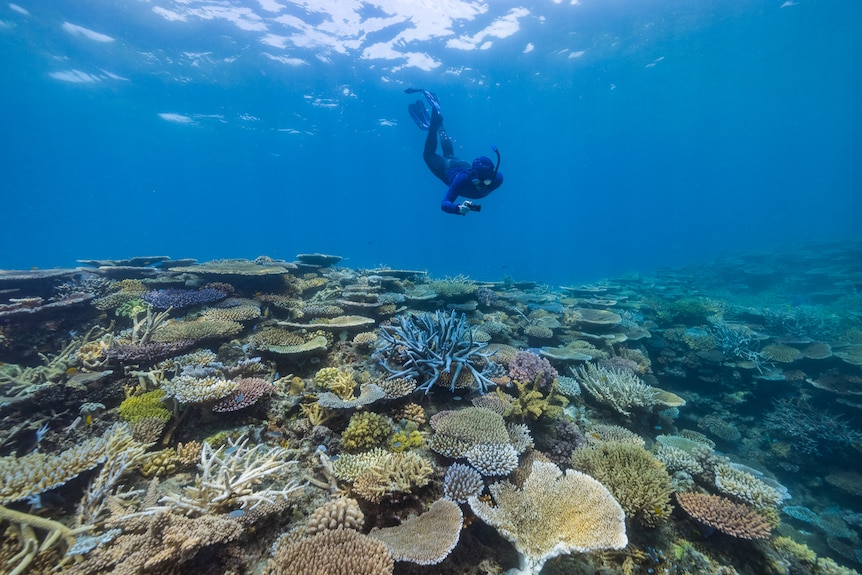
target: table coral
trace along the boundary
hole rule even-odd
[[[383,542],[396,561],[405,561],[422,565],[434,565],[444,560],[458,543],[463,522],[463,515],[459,506],[448,499],[440,499],[435,501],[425,513],[408,519],[398,526],[372,530],[369,536]]]
[[[470,497],[468,501],[472,510],[480,519],[496,528],[500,534],[514,544],[520,556],[519,568],[508,572],[514,575],[537,575],[548,559],[572,552],[586,552],[604,549],[622,549],[628,541],[625,531],[625,513],[609,491],[600,483],[588,475],[570,469],[564,474],[552,463],[534,461],[530,475],[520,489],[508,482],[494,483],[489,489],[496,505],[492,506],[476,497]]]

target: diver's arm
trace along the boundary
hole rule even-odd
[[[441,209],[448,214],[461,215],[455,200],[459,197],[455,189],[455,182],[449,187],[449,188],[441,203]]]

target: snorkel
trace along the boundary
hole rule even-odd
[[[498,149],[495,145],[491,145],[492,152],[493,151],[496,155],[497,161],[495,166],[494,169],[493,176],[495,180],[501,161],[501,155]]]
[[[491,149],[496,155],[497,160],[496,165],[492,165],[492,161],[488,158],[484,156],[477,158],[473,163],[472,172],[473,176],[472,181],[473,185],[478,187],[482,185],[489,186],[495,181],[501,161],[501,156],[496,146],[491,145]],[[479,172],[476,165],[480,165],[485,170],[489,170],[493,167],[493,171],[486,177],[482,178],[478,176]]]

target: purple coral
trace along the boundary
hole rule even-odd
[[[255,404],[263,395],[267,395],[273,392],[274,386],[265,380],[260,378],[244,378],[239,381],[239,387],[230,395],[222,399],[213,406],[212,412],[230,412],[239,410]]]
[[[551,365],[547,359],[541,357],[530,351],[523,350],[517,352],[514,358],[509,364],[509,374],[512,379],[522,382],[536,382],[539,388],[550,388],[553,384],[554,380],[558,377],[558,373]]]
[[[174,309],[189,307],[219,301],[227,297],[226,293],[220,290],[213,288],[204,288],[197,290],[192,290],[173,288],[151,290],[143,295],[142,299],[151,304],[154,308],[161,309],[176,308]]]

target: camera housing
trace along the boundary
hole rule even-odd
[[[478,204],[470,203],[468,205],[469,210],[477,212],[481,212],[482,206]]]

